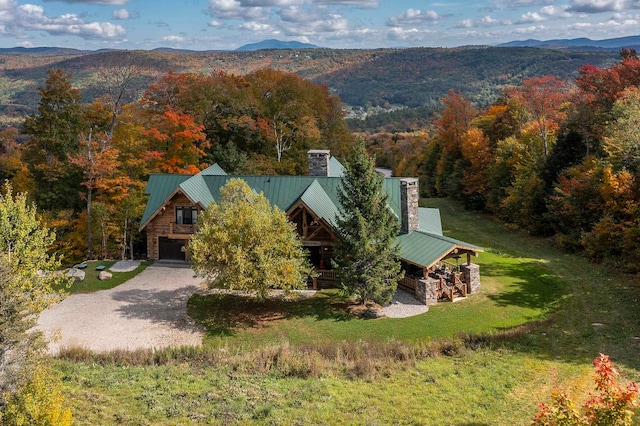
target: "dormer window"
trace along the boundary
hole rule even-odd
[[[176,206],[176,224],[184,225],[197,224],[198,211],[197,207],[185,206]]]

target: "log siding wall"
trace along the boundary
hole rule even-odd
[[[149,259],[155,260],[159,259],[159,238],[164,237],[190,239],[190,234],[174,235],[170,235],[171,224],[176,222],[175,206],[195,206],[187,197],[182,194],[176,194],[166,206],[151,220],[147,226],[147,255]]]

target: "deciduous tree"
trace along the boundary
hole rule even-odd
[[[198,219],[198,230],[189,243],[194,269],[197,275],[206,278],[211,286],[252,292],[260,299],[267,298],[269,289],[281,289],[288,291],[304,287],[310,268],[294,225],[288,221],[286,214],[275,206],[271,206],[263,194],[256,194],[242,179],[231,179],[220,189],[220,202],[210,204]]]
[[[44,309],[60,299],[60,294],[55,291],[67,278],[63,275],[54,273],[59,267],[59,260],[46,252],[56,237],[47,229],[40,226],[35,205],[29,205],[25,194],[13,195],[11,185],[5,184],[0,199],[0,395],[4,391],[15,390],[15,386],[29,373],[29,365],[41,357],[43,349],[41,333],[33,329],[39,313]]]
[[[593,362],[595,373],[594,379],[596,394],[590,393],[582,408],[582,413],[577,409],[576,405],[562,388],[558,387],[552,394],[550,403],[540,403],[538,411],[532,421],[534,426],[596,426],[600,425],[615,426],[624,426],[633,424],[633,413],[632,409],[638,406],[637,397],[639,388],[633,382],[624,387],[618,384],[619,373],[607,355],[600,354]]]
[[[564,80],[553,76],[544,76],[525,79],[521,88],[510,91],[511,96],[514,96],[522,102],[526,107],[542,141],[544,156],[548,155],[552,136],[557,129],[561,120],[564,116],[561,113],[561,107],[568,97],[567,84]]]

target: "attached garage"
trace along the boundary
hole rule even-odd
[[[184,239],[173,239],[166,237],[159,237],[159,259],[166,260],[185,260],[185,254],[184,247],[188,240]]]

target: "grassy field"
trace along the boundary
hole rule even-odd
[[[190,313],[208,329],[204,350],[166,363],[159,357],[136,362],[134,356],[124,355],[116,362],[93,358],[83,361],[57,361],[79,424],[173,425],[178,424],[348,424],[503,425],[526,424],[535,412],[537,403],[547,399],[554,385],[550,371],[555,370],[559,382],[576,398],[593,389],[591,362],[600,352],[609,354],[626,380],[640,380],[640,287],[638,279],[598,265],[591,265],[579,257],[557,251],[544,240],[508,231],[501,225],[444,200],[423,200],[424,205],[440,208],[446,234],[486,247],[478,259],[481,266],[482,292],[460,303],[442,303],[423,315],[405,319],[362,320],[346,314],[337,293],[325,290],[318,298],[296,303],[278,302],[257,306],[251,300],[219,296],[195,297],[190,301]]]

